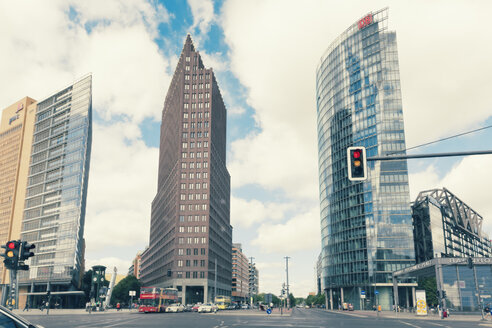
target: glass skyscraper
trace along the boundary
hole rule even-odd
[[[347,301],[357,308],[372,306],[376,303],[389,310],[393,301],[391,285],[392,272],[415,263],[406,160],[368,161],[368,180],[360,182],[350,182],[347,177],[347,146],[366,146],[368,157],[405,153],[405,140],[399,74],[396,33],[388,30],[388,8],[368,14],[354,23],[331,44],[323,55],[316,72],[316,84],[321,232],[322,236],[322,283],[332,307]]]
[[[92,125],[92,75],[87,75],[73,84],[37,103],[36,110],[29,170],[21,233],[21,239],[36,244],[35,255],[29,261],[30,270],[19,273],[19,285],[30,286],[30,292],[39,292],[46,291],[49,284],[51,292],[62,291],[75,291],[80,285],[80,276],[83,272],[84,239],[83,238],[91,147]],[[68,303],[76,301],[65,298],[63,307],[79,305]]]

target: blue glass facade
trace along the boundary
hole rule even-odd
[[[30,270],[19,274],[20,284],[44,285],[50,282],[58,285],[60,290],[72,290],[78,286],[81,272],[83,266],[84,242],[83,238],[91,147],[92,129],[92,76],[89,75],[38,103],[36,111],[31,158],[21,236],[22,240],[36,244],[36,256],[29,260]]]
[[[385,308],[391,308],[392,291],[390,285],[392,272],[415,263],[406,160],[368,162],[368,180],[361,182],[350,182],[347,177],[346,148],[352,146],[366,146],[368,157],[405,152],[405,140],[399,76],[396,34],[387,30],[388,9],[385,9],[368,15],[350,27],[332,43],[323,56],[317,70],[316,82],[319,174],[322,246],[323,287],[335,292],[333,302],[352,302],[356,308],[369,305],[360,301],[360,291],[364,289],[369,303],[376,301],[374,295],[378,290],[378,302]]]

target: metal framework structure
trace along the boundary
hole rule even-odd
[[[491,253],[491,243],[487,236],[483,233],[482,228],[483,218],[478,213],[448,190],[444,188],[424,191],[420,192],[412,206],[414,226],[414,233],[416,257],[417,263],[420,263],[432,259],[436,253],[443,257],[460,257],[464,256],[483,257],[490,257]],[[441,210],[442,225],[438,226],[431,216],[429,208],[429,202]],[[438,252],[436,249],[439,243],[445,246]],[[437,236],[442,236],[444,240],[435,240]]]

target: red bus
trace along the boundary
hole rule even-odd
[[[153,312],[157,313],[160,312],[165,312],[166,307],[171,304],[176,303],[178,299],[178,293],[177,289],[171,288],[149,287],[141,287],[140,294],[140,301],[139,312],[146,312],[144,313]]]

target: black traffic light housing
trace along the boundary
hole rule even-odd
[[[473,269],[473,259],[474,258],[470,257],[468,259],[468,267],[471,269]]]
[[[29,270],[29,266],[24,264],[24,261],[35,255],[31,250],[35,248],[35,244],[29,244],[29,243],[25,241],[21,243],[19,261],[23,263],[18,266],[19,271],[20,270]]]
[[[5,253],[1,255],[5,258],[4,260],[4,264],[7,269],[13,270],[17,270],[19,258],[19,255],[20,241],[8,241],[6,244],[1,246],[1,247],[5,249]]]
[[[367,179],[367,164],[366,151],[365,147],[361,147],[357,146],[358,147],[348,147],[347,150],[348,180],[353,181],[362,181]]]

